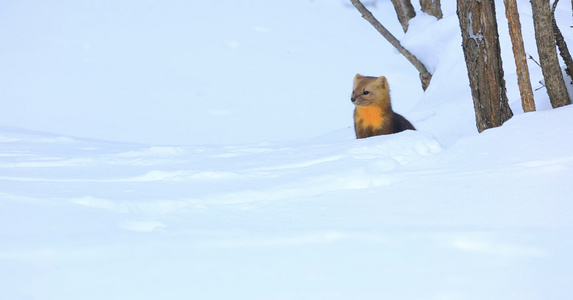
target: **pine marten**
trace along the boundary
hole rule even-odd
[[[385,76],[377,77],[363,76],[357,73],[354,79],[353,90],[351,100],[355,105],[354,118],[354,124],[356,136],[359,139],[373,136],[397,133],[408,129],[415,130],[414,126],[405,118],[392,110],[390,99],[390,92],[387,80]]]

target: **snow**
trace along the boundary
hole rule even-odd
[[[502,2],[497,6],[507,90],[515,116],[502,126],[477,134],[454,2],[443,3],[444,18],[438,21],[420,11],[404,36],[387,0],[371,10],[435,73],[429,88],[422,92],[416,71],[361,18],[359,13],[342,1],[308,1],[267,3],[263,1],[214,1],[207,3],[140,1],[59,2],[5,1],[0,6],[0,32],[2,94],[6,107],[0,114],[0,299],[569,299],[573,297],[573,186],[573,107],[551,109],[544,88],[534,92],[539,112],[522,113]],[[352,127],[351,83],[355,73],[388,76],[395,109],[412,121],[418,130],[356,140]],[[519,1],[526,50],[536,56],[528,1]],[[560,3],[556,14],[563,29],[569,25],[570,3]],[[542,78],[539,68],[529,63],[533,82]]]

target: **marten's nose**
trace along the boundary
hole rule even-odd
[[[351,102],[355,103],[354,102],[357,100],[355,98],[351,98]]]

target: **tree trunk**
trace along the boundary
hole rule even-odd
[[[499,45],[494,1],[457,0],[457,12],[462,34],[462,44],[466,62],[476,117],[477,128],[480,133],[486,129],[499,126],[512,117],[513,114],[508,104]]]
[[[398,19],[403,28],[404,32],[407,32],[409,24],[409,20],[415,17],[416,15],[415,11],[412,5],[410,0],[392,0]]]
[[[426,13],[430,15],[435,16],[437,19],[441,19],[443,16],[441,8],[440,0],[420,0],[421,10]]]
[[[509,30],[513,48],[518,80],[518,84],[520,92],[522,105],[524,111],[527,112],[535,111],[535,105],[533,95],[527,63],[527,60],[522,37],[521,25],[519,18],[519,13],[517,7],[516,0],[504,0],[506,11],[506,16],[508,20]]]
[[[359,0],[350,0],[352,3],[362,15],[362,17],[372,24],[384,38],[412,63],[417,70],[418,70],[422,85],[423,90],[426,90],[430,83],[432,76],[428,71],[422,62],[421,62],[405,48],[401,44],[371,13]]]
[[[551,13],[552,15],[552,21],[553,31],[555,36],[555,40],[561,56],[566,66],[565,70],[567,75],[569,76],[569,80],[573,83],[573,59],[568,49],[568,47],[560,30],[558,26],[554,15],[556,7],[559,1],[557,0],[553,4]]]
[[[552,13],[551,15],[549,0],[531,0],[535,33],[539,57],[546,88],[553,108],[555,108],[571,104],[560,67],[556,49],[555,37],[553,31]]]

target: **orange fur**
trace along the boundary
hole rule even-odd
[[[373,105],[369,106],[356,106],[356,117],[358,122],[362,124],[363,127],[370,127],[374,128],[378,127],[382,124],[383,120],[382,108]]]

